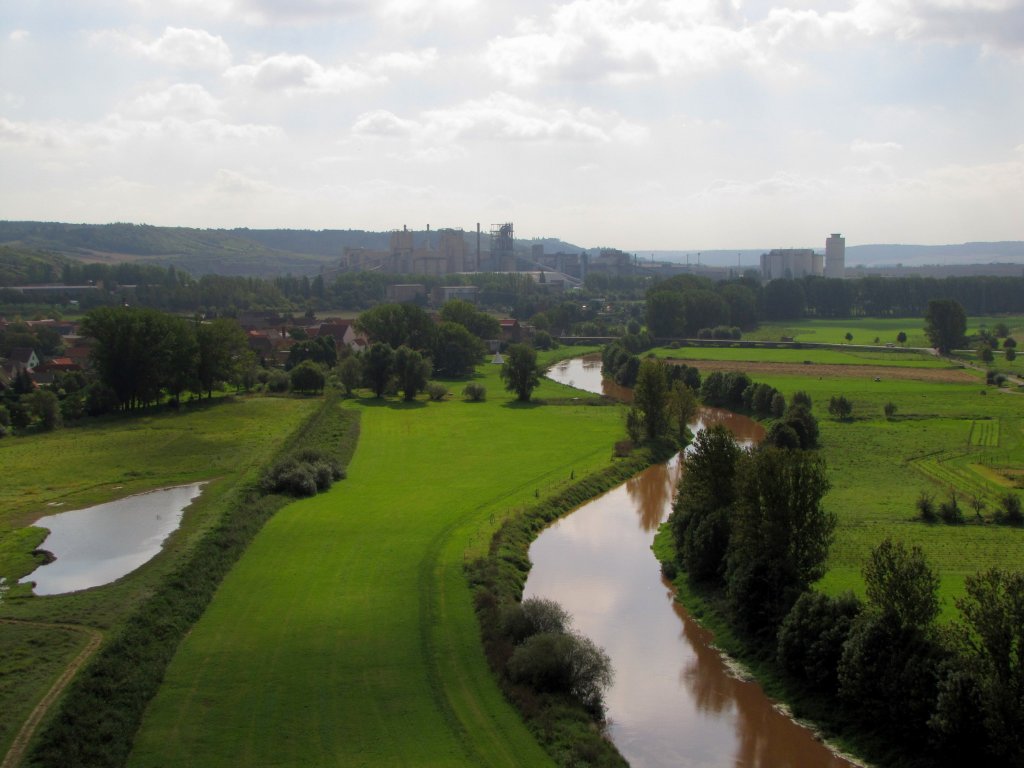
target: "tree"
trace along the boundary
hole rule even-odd
[[[670,423],[675,433],[676,441],[683,446],[688,440],[688,434],[689,424],[695,419],[699,406],[695,392],[682,381],[676,380],[672,385],[668,400],[668,411]]]
[[[851,332],[847,332],[844,337],[847,342],[848,343],[852,342],[853,338],[853,336]]]
[[[612,682],[613,674],[610,659],[604,651],[587,638],[574,633],[558,632],[542,632],[533,635],[515,649],[508,663],[509,676],[513,681],[526,684],[539,692],[563,694],[574,698],[595,715],[603,712],[603,692]]]
[[[409,401],[414,400],[417,394],[425,388],[432,371],[432,364],[418,352],[402,345],[396,350],[394,358],[394,367],[399,387],[402,391],[405,400]]]
[[[742,451],[729,431],[722,424],[698,432],[689,451],[684,454],[684,467],[670,520],[670,525],[683,566],[694,580],[721,580],[730,534],[729,511],[736,497],[735,479]]]
[[[338,366],[338,380],[347,395],[352,395],[357,388],[362,384],[363,376],[363,368],[361,359],[357,356],[353,354],[344,358]]]
[[[655,441],[664,434],[668,426],[668,385],[663,363],[653,358],[647,358],[641,362],[634,391],[634,404],[643,414],[645,429],[645,436],[648,441]]]
[[[901,330],[897,335],[896,339],[899,344],[905,344],[907,340],[907,334]]]
[[[61,426],[61,417],[60,404],[56,395],[48,390],[37,390],[26,397],[29,410],[33,417],[37,419],[44,430],[49,431]]]
[[[739,625],[751,634],[772,636],[801,593],[822,576],[836,523],[835,517],[823,509],[821,501],[829,486],[823,461],[813,453],[767,447],[749,456],[740,466],[739,483],[726,569],[727,599]]]
[[[494,316],[479,310],[472,304],[466,301],[458,299],[448,300],[441,308],[440,315],[442,321],[458,323],[463,326],[472,334],[482,340],[495,339],[500,337],[500,323]]]
[[[983,722],[990,748],[999,757],[1016,759],[1018,765],[1024,750],[1024,573],[993,568],[965,579],[966,596],[956,602],[963,618],[959,635],[968,663],[976,667],[981,690]]]
[[[835,694],[838,689],[838,668],[844,644],[861,609],[859,601],[850,593],[834,598],[815,591],[803,592],[782,623],[778,632],[777,659],[790,676],[826,693]]]
[[[387,389],[394,373],[394,351],[390,345],[382,342],[376,342],[367,350],[362,359],[363,367],[364,381],[374,393],[375,397],[380,398]]]
[[[218,381],[230,381],[236,377],[239,372],[251,362],[252,354],[248,348],[247,335],[234,319],[220,318],[207,323],[202,323],[196,327],[196,339],[198,346],[197,380],[200,392],[205,391],[208,398],[212,396],[212,390]]]
[[[985,344],[980,347],[980,356],[981,360],[987,364],[991,364],[994,360],[994,353],[991,347]]]
[[[792,429],[797,434],[802,450],[808,450],[817,447],[819,432],[817,421],[808,407],[797,402],[795,397],[784,418],[784,423]]]
[[[391,303],[379,305],[360,314],[355,323],[356,327],[367,335],[371,340],[388,344],[393,350],[404,345],[421,352],[428,352],[432,349],[435,326],[429,315],[420,307],[407,303],[397,304]]]
[[[450,322],[442,322],[436,329],[432,358],[436,372],[452,377],[469,375],[482,358],[485,350],[484,343],[460,323]]]
[[[897,412],[897,406],[891,402],[887,402],[883,408],[884,413],[887,420],[891,420]]]
[[[852,413],[852,405],[848,399],[842,394],[837,396],[831,396],[828,408],[829,414],[841,421],[849,419]]]
[[[509,346],[500,374],[507,390],[516,394],[518,400],[522,402],[529,402],[532,391],[540,384],[541,371],[538,366],[536,352],[533,348],[525,344],[517,344]]]
[[[658,290],[648,295],[646,302],[646,324],[649,332],[656,337],[678,337],[684,335],[686,328],[686,306],[682,295],[674,291]]]
[[[1016,353],[1014,347],[1007,347],[1004,354],[1006,362],[1013,362],[1016,357]]]
[[[928,564],[921,548],[915,545],[908,550],[902,543],[885,538],[871,553],[863,572],[869,602],[890,620],[902,626],[925,628],[933,622],[939,611],[938,592],[939,580]]]
[[[325,378],[323,370],[319,364],[311,360],[304,360],[291,370],[289,375],[292,390],[302,392],[321,392],[325,384]]]
[[[949,354],[953,348],[963,343],[967,327],[966,318],[963,308],[957,301],[950,299],[929,300],[928,308],[925,318],[925,332],[933,347],[937,349],[940,354]]]

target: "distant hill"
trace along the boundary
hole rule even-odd
[[[846,266],[894,266],[900,264],[907,266],[962,264],[1011,263],[1024,263],[1024,241],[1003,241],[999,242],[977,242],[947,245],[915,245],[893,244],[848,245],[846,249]],[[698,262],[710,266],[729,266],[758,267],[760,255],[773,249],[791,246],[772,246],[761,249],[674,250],[632,251],[640,260],[649,259],[694,264]],[[812,248],[817,252],[824,253],[824,243]],[[804,245],[797,245],[792,247],[811,247]]]
[[[312,275],[337,266],[346,247],[388,250],[391,233],[360,230],[200,229],[119,223],[100,225],[46,222],[0,221],[0,245],[46,252],[81,261],[111,263],[128,261],[173,266],[197,277],[206,274],[264,277],[286,275]],[[583,249],[554,238],[516,240],[517,248],[528,251],[534,243],[544,244],[547,253],[563,251],[576,253]],[[428,234],[424,229],[413,233],[417,246],[426,242]],[[464,233],[471,249],[476,247],[476,230]],[[489,234],[483,233],[482,250],[489,250]]]

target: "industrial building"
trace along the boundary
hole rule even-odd
[[[766,282],[777,279],[798,279],[809,276],[821,276],[831,278],[845,278],[845,240],[841,234],[836,233],[827,238],[825,254],[816,253],[811,249],[776,249],[761,255],[760,262],[762,280]]]

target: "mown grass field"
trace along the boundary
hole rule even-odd
[[[147,715],[130,762],[134,766],[199,764],[213,766],[277,765],[545,765],[549,761],[499,691],[484,659],[463,565],[487,546],[491,533],[509,510],[565,486],[570,479],[609,464],[614,441],[623,437],[623,417],[619,407],[515,404],[501,387],[496,366],[486,366],[479,381],[487,387],[487,402],[469,404],[457,396],[465,382],[449,383],[456,397],[444,402],[359,399],[348,405],[362,411],[360,442],[346,478],[326,494],[285,507],[263,528],[178,652]],[[534,396],[559,398],[579,393],[546,381]]]
[[[15,584],[0,607],[0,618],[36,622],[32,625],[0,623],[0,735],[0,755],[5,753],[22,722],[72,658],[85,646],[88,636],[81,632],[44,625],[70,624],[110,631],[169,571],[200,533],[217,520],[227,495],[277,451],[283,436],[292,433],[317,405],[314,401],[293,399],[244,399],[223,401],[177,413],[163,412],[137,417],[112,419],[83,427],[0,441],[0,465],[4,481],[0,485],[0,575],[13,584],[37,565],[31,551],[41,543],[46,531],[28,526],[39,516],[82,507],[154,488],[202,480],[210,480],[199,500],[186,513],[180,530],[169,539],[162,553],[140,569],[110,585],[67,595],[28,598],[29,587]]]
[[[923,318],[865,318],[861,317],[844,319],[816,319],[795,321],[784,323],[765,323],[756,331],[743,336],[748,340],[779,341],[783,336],[792,337],[795,341],[843,344],[847,333],[853,335],[851,344],[872,344],[877,337],[880,344],[897,343],[897,336],[901,331],[907,334],[906,347],[929,347],[930,343],[925,335]],[[1004,322],[1018,341],[1024,342],[1024,316],[978,316],[968,318],[967,334],[974,334],[982,327],[992,329],[997,322]]]
[[[681,347],[654,350],[655,356],[663,358],[670,357],[681,360],[694,359],[704,360],[759,361],[802,364],[807,363],[831,365],[867,365],[936,368],[949,368],[951,363],[925,353],[903,352],[880,350],[864,350],[853,348],[846,350],[822,349],[715,347]]]
[[[789,366],[780,366],[780,373],[765,368],[750,376],[779,388],[789,399],[797,389],[810,393],[821,430],[821,452],[828,465],[832,487],[825,499],[826,507],[837,514],[839,522],[826,576],[820,586],[831,594],[850,589],[863,596],[862,567],[871,549],[886,536],[921,546],[940,577],[944,617],[956,616],[955,598],[962,595],[965,576],[991,566],[1024,570],[1024,530],[993,524],[991,515],[1000,495],[1012,491],[1024,497],[1024,394],[985,386],[983,378],[960,383],[854,375],[854,368],[839,364],[815,367],[815,376],[795,375]],[[927,525],[916,519],[915,501],[922,492],[933,494],[937,502],[946,500],[954,489],[967,523],[959,526]],[[853,421],[840,423],[828,415],[827,406],[832,395],[844,395],[853,403]],[[758,351],[760,363],[789,362],[779,349]],[[979,522],[969,501],[974,496],[985,502]],[[710,371],[724,359],[708,357],[698,367]],[[891,401],[897,408],[894,420],[886,420],[883,409]],[[679,356],[680,350],[658,350],[659,355]],[[715,350],[686,349],[687,353],[719,352]],[[819,330],[820,321],[808,324]]]

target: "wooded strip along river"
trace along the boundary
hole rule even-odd
[[[784,715],[755,682],[738,679],[712,645],[713,639],[674,599],[672,587],[661,577],[659,564],[650,549],[656,529],[669,513],[680,470],[678,456],[665,464],[655,466],[555,523],[541,534],[528,551],[533,564],[523,596],[555,599],[573,616],[575,628],[605,649],[611,657],[616,679],[606,696],[611,739],[634,768],[738,766],[745,768],[845,768],[856,765],[834,754],[809,731]],[[547,373],[551,378],[583,390],[622,396],[611,384],[602,384],[599,358],[564,360]],[[763,435],[762,426],[745,417],[715,409],[703,409],[693,431],[714,423],[725,423],[741,442],[758,441]]]

